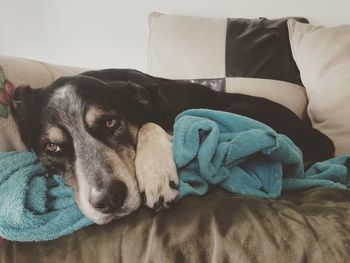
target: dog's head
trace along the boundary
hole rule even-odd
[[[62,77],[46,88],[40,89],[32,89],[27,86],[17,88],[11,107],[11,111],[17,123],[21,137],[28,149],[33,149],[38,155],[40,160],[50,173],[58,173],[63,175],[65,182],[75,189],[77,203],[83,213],[90,219],[99,224],[104,224],[115,218],[129,214],[138,208],[140,204],[140,197],[135,174],[134,161],[138,129],[143,123],[149,107],[147,93],[145,89],[138,85],[126,82],[115,82],[107,83],[88,76]]]

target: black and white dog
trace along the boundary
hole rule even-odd
[[[175,189],[178,181],[171,149],[171,139],[166,132],[171,133],[176,115],[189,108],[204,108],[220,110],[244,115],[269,125],[278,132],[287,135],[302,149],[306,163],[312,163],[332,157],[334,153],[334,146],[329,138],[298,118],[291,110],[266,99],[238,94],[219,93],[201,85],[187,82],[156,78],[134,70],[122,69],[110,69],[98,71],[92,71],[71,77],[62,77],[46,88],[32,89],[28,86],[17,87],[11,107],[12,114],[17,124],[21,138],[28,149],[33,149],[49,172],[63,174],[66,182],[75,189],[77,203],[84,214],[98,224],[104,224],[111,220],[131,213],[139,207],[143,196],[147,206],[156,209],[165,206],[174,199],[177,193]]]

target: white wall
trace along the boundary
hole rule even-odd
[[[257,17],[261,16],[271,18],[286,16],[306,16],[312,23],[325,25],[350,24],[350,0],[344,0],[213,0],[73,0],[0,0],[0,54],[14,56],[31,58],[53,63],[92,68],[121,67],[127,67],[145,70],[146,62],[148,35],[148,26],[147,17],[150,12],[157,11],[172,14],[181,14],[218,17]]]

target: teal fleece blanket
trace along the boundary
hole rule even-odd
[[[64,184],[62,177],[56,175],[52,177],[48,177],[44,168],[38,161],[37,156],[31,152],[4,152],[0,154],[0,236],[8,240],[23,241],[44,241],[58,238],[58,237],[69,234],[79,229],[92,223],[90,220],[83,216],[75,202],[73,190]]]
[[[175,162],[177,166],[180,179],[178,200],[190,195],[203,195],[208,192],[209,185],[216,185],[234,193],[265,198],[278,198],[282,191],[290,191],[322,186],[340,188],[345,189],[349,187],[349,156],[341,156],[315,165],[304,174],[303,167],[303,161],[301,152],[290,139],[283,135],[278,134],[266,125],[245,117],[229,113],[201,109],[185,111],[177,117],[174,127],[173,149]],[[67,234],[93,223],[82,215],[75,203],[73,190],[64,184],[60,176],[47,177],[45,170],[38,161],[36,156],[30,152],[0,153],[0,236],[10,240],[23,241],[41,241],[54,239]]]
[[[281,134],[277,134],[274,130],[262,123],[240,115],[224,112],[202,109],[195,109],[186,111],[177,116],[174,127],[173,150],[174,156],[180,180],[178,200],[189,195],[203,195],[208,192],[209,185],[219,186],[230,192],[263,198],[276,198],[280,196],[282,191],[291,191],[323,186],[344,189],[348,188],[350,184],[349,165],[349,156],[341,156],[313,165],[306,173],[304,172],[303,157],[300,149],[287,137]]]

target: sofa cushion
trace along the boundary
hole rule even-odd
[[[62,76],[78,74],[86,70],[85,69],[51,64],[33,60],[28,59],[5,56],[0,56],[0,65],[3,68],[6,78],[15,84],[15,86],[24,85],[29,85],[33,88],[39,88],[47,86],[53,82],[56,79]]]
[[[54,241],[25,243],[21,242],[6,242],[0,253],[0,262],[51,262],[107,262],[271,262],[346,262],[350,254],[350,191],[333,189],[318,188],[302,192],[285,193],[280,200],[258,199],[219,192],[202,197],[189,197],[176,204],[170,209],[160,211],[156,214],[145,208],[140,209],[133,214],[103,226],[94,225],[80,230],[73,234]]]
[[[212,87],[217,90],[263,97],[270,99],[286,106],[295,112],[298,116],[303,117],[305,112],[307,101],[305,91],[302,86],[298,70],[292,57],[289,41],[287,23],[287,18],[269,20],[265,18],[253,19],[208,18],[172,15],[166,15],[158,13],[153,13],[149,15],[150,33],[148,57],[148,73],[157,76],[175,79],[188,79]],[[307,20],[299,18],[303,22],[307,22]]]
[[[308,110],[308,114],[314,127],[329,136],[335,143],[337,155],[342,154],[350,153],[350,48],[350,25],[346,25],[334,27],[326,27],[316,26],[300,23],[291,19],[288,23],[290,39],[293,55],[301,74],[301,79],[306,89],[309,101]]]

